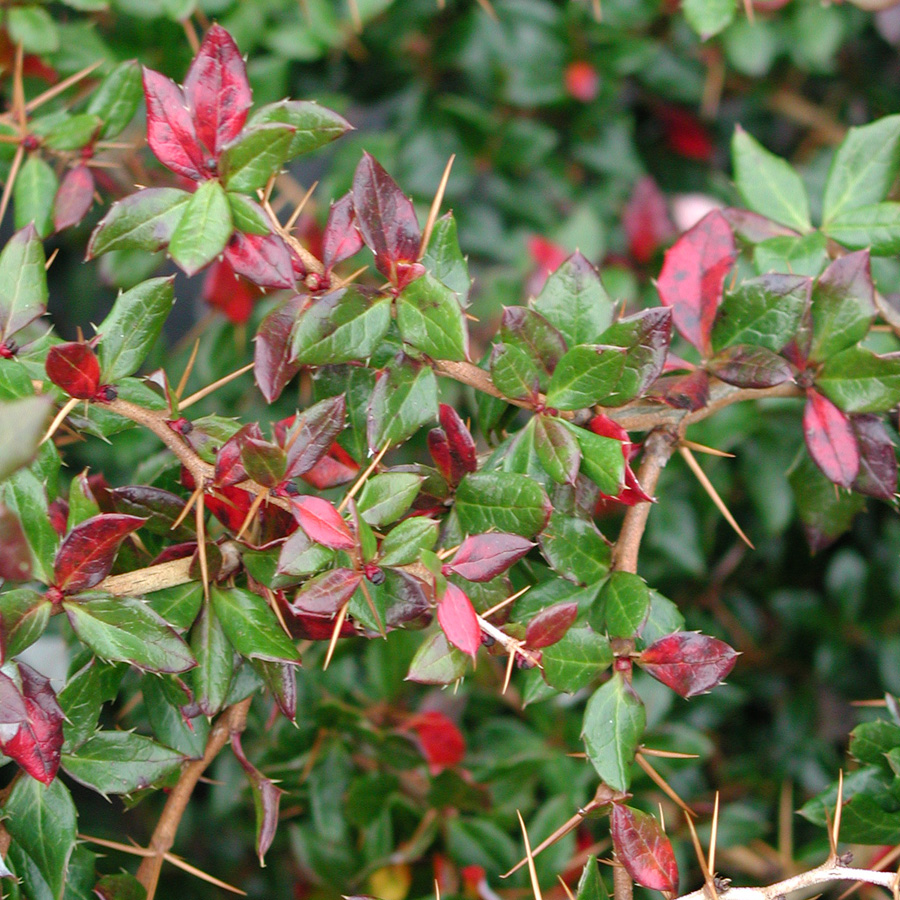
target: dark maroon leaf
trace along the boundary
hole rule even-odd
[[[55,776],[59,766],[63,736],[62,725],[64,716],[48,679],[20,661],[17,665],[21,691],[15,680],[0,672],[0,751],[15,761],[30,775],[44,784],[49,784]]]
[[[257,423],[250,423],[242,427],[223,444],[216,455],[215,472],[215,481],[217,485],[228,486],[240,483],[249,477],[242,459],[242,452],[246,439],[250,437],[262,440],[262,434]]]
[[[356,547],[356,542],[340,514],[331,503],[321,498],[312,496],[302,496],[291,499],[291,506],[295,518],[311,540],[324,546],[340,550],[350,550]]]
[[[429,449],[436,466],[447,481],[452,485],[458,484],[466,473],[477,471],[477,453],[474,441],[467,427],[453,407],[440,403],[439,412],[440,428],[433,429],[429,432],[427,440]]]
[[[497,532],[478,535],[468,537],[463,541],[453,559],[443,567],[446,574],[457,574],[469,581],[478,582],[487,582],[508,569],[517,561],[526,555],[536,545],[527,539],[518,535]]]
[[[95,186],[94,179],[91,171],[86,165],[79,165],[69,170],[64,177],[56,194],[53,217],[55,230],[59,231],[79,223],[87,213],[92,205]]]
[[[184,88],[185,99],[200,138],[216,159],[222,147],[236,136],[243,128],[252,99],[244,61],[237,46],[229,33],[219,25],[213,25],[207,33],[185,79]]]
[[[322,490],[344,484],[354,479],[358,473],[359,465],[336,442],[330,449],[327,455],[317,462],[310,470],[303,474],[301,478],[312,486]]]
[[[891,438],[885,425],[877,415],[871,414],[850,415],[849,420],[858,446],[860,457],[860,465],[859,472],[852,486],[854,491],[890,501],[897,491],[898,471],[896,452]]]
[[[366,244],[374,252],[376,268],[390,280],[398,288],[401,275],[397,268],[402,264],[412,264],[418,259],[421,236],[417,218],[411,200],[403,194],[398,185],[374,158],[365,153],[356,170],[353,183],[353,200],[359,229]]]
[[[224,251],[224,257],[236,274],[240,275],[262,288],[281,289],[292,289],[295,283],[290,251],[282,238],[275,234],[261,235],[247,234],[235,231]]]
[[[128,535],[140,528],[146,519],[129,515],[101,513],[86,520],[78,525],[66,536],[56,555],[54,566],[56,587],[65,594],[73,594],[96,586],[110,571],[121,541]]]
[[[694,411],[706,405],[709,395],[709,376],[705,370],[699,369],[686,375],[674,376],[663,376],[656,381],[648,392],[648,396],[660,398],[664,403],[674,408]]]
[[[84,399],[93,399],[97,394],[100,384],[100,369],[99,360],[89,345],[81,342],[70,342],[54,345],[48,352],[45,367],[49,379],[73,398]]]
[[[678,632],[663,637],[644,650],[637,659],[637,663],[651,675],[683,697],[688,698],[707,691],[727,677],[736,662],[737,652],[720,640],[694,632]]]
[[[184,499],[173,493],[156,487],[141,485],[129,485],[107,491],[108,503],[104,501],[101,505],[104,510],[146,518],[145,528],[150,532],[170,536],[179,536],[182,531],[189,536],[191,530],[183,525],[173,533],[172,525],[182,513],[185,503]],[[192,520],[188,519],[187,524]]]
[[[727,221],[719,211],[712,211],[681,237],[667,252],[657,286],[663,304],[672,308],[674,322],[680,333],[702,353],[708,348],[710,335],[715,315],[722,298],[724,282],[737,257],[733,233]]]
[[[251,659],[250,663],[262,678],[273,697],[280,712],[292,722],[296,720],[296,709],[297,693],[295,664],[259,659]]]
[[[332,204],[322,239],[322,260],[328,272],[336,264],[352,256],[363,247],[363,239],[357,226],[352,194],[348,193]]]
[[[754,245],[773,237],[786,236],[799,237],[798,233],[763,216],[745,209],[729,207],[721,210],[723,216],[740,239]]]
[[[347,568],[336,568],[318,575],[311,579],[298,590],[290,606],[294,613],[321,616],[333,616],[349,602],[359,585],[363,577],[361,573]]]
[[[551,375],[561,357],[566,353],[567,345],[563,335],[540,313],[525,307],[517,306],[503,308],[499,337],[505,343],[511,343],[520,347],[529,354],[536,365],[543,369],[547,375]]]
[[[615,802],[610,809],[611,834],[616,855],[633,880],[641,886],[673,894],[677,892],[678,882],[678,869],[671,843],[654,817],[648,814]]]
[[[555,604],[543,610],[528,623],[525,638],[526,644],[532,649],[540,649],[556,643],[563,638],[576,619],[578,612],[578,604],[573,602]]]
[[[424,625],[431,620],[430,604],[423,582],[401,569],[386,569],[386,583],[387,605],[384,618],[387,629],[397,628],[412,623]]]
[[[476,613],[467,595],[454,584],[448,583],[443,597],[438,604],[437,609],[438,622],[449,642],[460,650],[474,657],[481,643],[481,632]]]
[[[286,385],[299,372],[300,366],[291,362],[291,341],[292,331],[301,310],[309,299],[302,295],[294,295],[281,305],[272,310],[261,322],[255,340],[254,363],[254,373],[257,384],[268,404],[276,401]]]
[[[708,360],[707,367],[708,371],[724,382],[740,387],[751,388],[763,388],[775,386],[793,379],[793,371],[789,363],[782,357],[765,348],[751,345],[736,345],[727,348]]]
[[[199,181],[207,175],[205,156],[197,138],[196,132],[181,89],[170,79],[157,72],[145,67],[143,71],[143,81],[147,112],[147,132],[150,149],[161,163],[173,171],[195,181]]]
[[[284,445],[287,452],[287,468],[285,480],[305,474],[325,456],[344,427],[346,412],[346,400],[343,394],[319,402],[296,417],[296,421],[288,434]]]
[[[851,487],[860,470],[860,455],[855,436],[847,415],[816,390],[809,389],[807,393],[807,400],[803,416],[803,428],[806,445],[812,459],[827,478],[843,487]]]
[[[277,829],[279,818],[279,808],[281,796],[284,792],[250,763],[243,751],[239,733],[233,732],[231,738],[232,748],[251,785],[256,813],[256,848],[260,865],[264,865],[264,856],[271,845]]]
[[[651,176],[644,176],[638,180],[622,214],[622,225],[628,239],[630,254],[638,263],[645,264],[651,260],[659,248],[674,236],[675,228],[670,218],[665,197]]]
[[[275,444],[256,437],[248,436],[243,441],[241,449],[241,461],[246,472],[252,479],[267,488],[272,488],[284,482],[287,463],[286,453],[280,447]]]
[[[0,579],[11,581],[26,581],[30,579],[32,570],[31,556],[27,539],[20,522],[16,515],[0,503]]]

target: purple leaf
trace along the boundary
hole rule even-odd
[[[739,387],[750,388],[761,388],[772,387],[793,379],[793,371],[787,360],[772,351],[762,347],[750,345],[734,345],[723,350],[707,362],[707,367],[710,372],[722,381]]]
[[[343,394],[319,402],[297,416],[295,422],[287,436],[285,443],[288,463],[285,475],[286,480],[306,473],[328,453],[335,439],[344,428],[346,412],[346,400]]]
[[[0,503],[0,579],[11,581],[26,581],[30,579],[32,571],[32,563],[28,542],[20,522],[16,515]]]
[[[641,653],[637,660],[639,666],[681,696],[687,698],[708,691],[724,679],[733,668],[738,654],[730,646],[719,640],[696,632],[677,632],[659,639]]]
[[[66,537],[57,552],[54,564],[55,586],[65,594],[72,594],[87,590],[99,584],[109,573],[122,540],[143,525],[146,519],[130,515],[112,514],[98,514],[77,525]]]
[[[327,272],[336,264],[352,256],[363,247],[363,239],[357,226],[352,194],[348,193],[332,204],[322,240],[322,260]]]
[[[539,649],[553,645],[563,638],[576,619],[578,612],[578,604],[573,602],[555,604],[543,610],[528,623],[526,631],[525,641],[530,648]]]
[[[318,575],[311,579],[299,589],[290,605],[291,610],[296,614],[302,614],[332,617],[349,602],[358,587],[363,577],[361,573],[347,568],[336,568]]]
[[[463,541],[453,559],[443,567],[445,574],[457,574],[469,581],[476,582],[487,582],[498,576],[527,554],[535,545],[529,540],[516,534],[496,533],[488,533],[468,537]]]
[[[155,71],[144,67],[143,72],[143,81],[147,112],[147,130],[150,149],[161,163],[173,171],[195,181],[199,181],[208,175],[205,156],[197,138],[196,132],[181,89],[170,79]]]
[[[886,500],[891,500],[897,491],[898,471],[896,452],[888,431],[880,417],[873,414],[850,415],[849,420],[858,446],[860,457],[860,465],[858,474],[852,486],[854,491]]]
[[[276,401],[289,381],[298,373],[301,367],[291,361],[291,341],[292,331],[300,311],[308,301],[307,296],[295,295],[281,305],[272,310],[261,322],[255,338],[254,365],[254,375],[260,390],[268,403]]]

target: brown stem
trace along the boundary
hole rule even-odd
[[[635,573],[637,569],[638,553],[652,503],[642,502],[628,508],[614,550],[613,567],[620,571]],[[645,493],[652,496],[656,488],[659,476],[677,446],[678,434],[672,430],[660,428],[651,432],[644,444],[644,454],[638,474],[638,480]]]
[[[242,732],[246,725],[246,719],[252,697],[248,697],[224,711],[218,719],[210,732],[203,757],[187,765],[168,797],[161,816],[151,837],[148,847],[155,855],[144,858],[138,870],[137,878],[147,891],[147,900],[153,900],[156,890],[165,854],[171,850],[178,828],[194,789],[202,774],[229,741],[232,734]]]
[[[616,859],[613,868],[613,885],[614,889],[613,896],[614,900],[632,900],[633,896],[633,881],[623,865]]]

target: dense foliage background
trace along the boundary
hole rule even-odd
[[[99,60],[97,73],[41,107],[46,159],[55,166],[70,149],[55,117],[119,63],[133,59],[181,82],[210,21],[224,25],[245,56],[256,106],[290,97],[314,99],[343,116],[356,130],[290,164],[273,196],[284,217],[317,181],[297,224],[301,241],[319,257],[330,204],[349,191],[363,152],[371,153],[413,199],[423,222],[450,155],[455,157],[444,197],[469,264],[472,360],[486,353],[505,306],[522,305],[576,249],[599,268],[609,294],[634,311],[659,304],[654,285],[666,247],[716,205],[751,205],[735,190],[730,146],[737,124],[796,167],[807,189],[815,222],[832,157],[848,129],[900,111],[900,6],[878,11],[814,0],[761,0],[745,10],[727,2],[648,0],[354,0],[73,0],[64,4],[3,4],[0,54],[7,105],[14,102],[16,46],[23,47],[26,99]],[[832,491],[805,459],[797,399],[731,406],[690,428],[689,439],[736,455],[702,460],[703,468],[754,546],[751,551],[734,532],[677,455],[660,476],[638,571],[681,610],[688,628],[719,637],[743,654],[725,686],[687,702],[640,672],[634,680],[647,709],[648,746],[697,755],[696,760],[654,759],[655,767],[697,813],[704,842],[716,791],[720,792],[718,869],[739,882],[772,881],[817,861],[828,849],[821,808],[813,800],[804,819],[793,814],[835,782],[854,725],[885,713],[852,704],[900,693],[900,525],[893,502],[846,501],[824,524],[808,501],[812,490]],[[271,715],[271,703],[254,704],[243,750],[283,791],[279,829],[262,869],[254,853],[254,801],[236,756],[222,753],[187,809],[174,852],[256,898],[369,894],[388,900],[431,896],[437,879],[442,895],[523,897],[528,873],[498,879],[523,856],[518,809],[534,846],[594,796],[597,774],[578,757],[585,693],[544,697],[535,671],[515,671],[510,689],[501,695],[506,657],[484,655],[455,691],[404,681],[422,635],[398,630],[386,640],[344,640],[323,672],[327,641],[306,642],[297,683],[297,722]],[[275,301],[213,269],[188,278],[162,253],[117,250],[84,264],[87,239],[111,203],[142,185],[179,186],[144,148],[145,119],[139,114],[95,159],[96,202],[81,223],[62,231],[36,223],[49,257],[49,310],[57,333],[68,340],[107,314],[117,293],[153,276],[175,274],[176,308],[144,371],[161,366],[177,381],[200,337],[187,393],[245,366],[257,327]],[[65,467],[51,493],[75,502],[85,468],[114,486],[150,482],[175,490],[178,474],[152,433],[135,429],[65,445]],[[166,797],[154,793],[109,801],[69,781],[80,812],[79,831],[101,839],[146,842]],[[190,417],[215,414],[268,424],[283,419],[314,398],[307,379],[268,405],[246,375],[196,402]],[[588,856],[609,854],[607,821],[588,818],[535,860],[546,897],[563,897],[557,874],[574,886]],[[104,726],[165,735],[184,752],[203,746],[203,737],[154,718],[154,703],[131,670],[119,699],[103,709]],[[827,237],[816,231],[810,239],[770,238],[744,255],[742,276],[771,271],[820,274]],[[896,352],[900,268],[896,237],[872,263],[883,326],[866,340],[877,352]],[[701,883],[688,832],[676,805],[644,774],[630,786],[639,807],[656,814],[661,803],[686,887]],[[8,236],[36,218],[57,189],[53,167],[36,163],[21,174],[3,225]],[[23,658],[59,684],[81,664],[60,616]],[[900,794],[882,805],[863,863],[900,839]],[[469,390],[447,382],[440,397],[472,422],[484,452],[487,413]],[[218,897],[222,891],[169,864],[157,896]],[[111,874],[135,866],[128,854],[85,842],[78,862]],[[424,430],[400,451],[407,461],[427,459]],[[623,511],[611,505],[600,525],[614,533]],[[7,178],[17,145],[0,143]],[[527,619],[536,587],[512,618]],[[0,784],[9,784],[15,765],[0,767]],[[4,878],[2,896],[19,896]]]

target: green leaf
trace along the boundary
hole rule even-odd
[[[95,228],[88,245],[87,258],[91,259],[112,250],[140,250],[155,252],[167,247],[193,196],[187,192],[173,188],[147,188],[114,203],[106,215]]]
[[[73,753],[62,755],[61,764],[67,773],[77,781],[105,796],[109,794],[125,794],[148,787],[177,769],[186,760],[182,754],[147,737],[135,733],[120,731],[98,732]]]
[[[438,523],[433,520],[420,516],[404,520],[397,525],[383,538],[380,548],[379,564],[385,566],[402,566],[417,561],[423,550],[432,550],[437,542],[438,532]]]
[[[131,122],[143,97],[141,71],[140,66],[136,60],[128,60],[114,67],[92,94],[87,107],[87,112],[99,117],[104,123],[99,137],[106,139],[113,139]]]
[[[61,898],[64,890],[70,858],[75,847],[77,832],[77,815],[75,806],[68,790],[58,777],[47,787],[29,776],[17,780],[3,808],[4,824],[8,832],[44,878],[53,898]]]
[[[397,324],[404,341],[433,359],[460,361],[467,359],[468,333],[463,312],[454,292],[427,272],[407,285],[397,299]]]
[[[266,235],[272,232],[271,224],[262,208],[258,203],[242,194],[236,193],[228,193],[227,198],[231,209],[233,222],[236,230],[246,234]]]
[[[519,400],[534,399],[539,391],[540,383],[540,372],[532,356],[520,346],[513,344],[496,344],[493,349],[490,358],[491,381],[504,397]]]
[[[191,196],[171,237],[168,250],[171,258],[187,275],[192,276],[215,259],[224,250],[233,229],[230,207],[225,193],[218,181],[209,180],[202,183]]]
[[[650,589],[650,609],[640,633],[640,643],[644,646],[649,646],[660,638],[683,629],[685,624],[684,618],[676,604],[656,591]]]
[[[421,426],[438,418],[437,382],[433,370],[428,366],[400,356],[385,371],[379,373],[367,412],[367,435],[369,447],[372,451],[380,450],[386,443],[399,444],[415,434]]]
[[[156,740],[187,758],[200,759],[204,753],[209,732],[209,721],[203,714],[188,718],[185,707],[194,705],[195,698],[181,680],[171,677],[148,674],[141,679],[141,690],[148,722]]]
[[[422,262],[433,276],[455,293],[461,305],[466,307],[471,283],[466,260],[459,247],[456,222],[451,212],[447,213],[436,221]]]
[[[59,542],[58,536],[50,523],[46,491],[43,483],[29,468],[18,471],[2,485],[3,501],[8,508],[20,521],[32,554],[32,573],[34,578],[48,585],[52,583],[54,567],[53,562]],[[14,435],[21,441],[23,428],[27,425],[30,439],[35,445],[44,427],[36,428],[21,415],[9,415],[8,419],[6,413],[16,411],[16,404],[0,404],[0,472],[7,457],[5,445],[8,438]]]
[[[364,521],[374,527],[385,525],[397,520],[410,508],[425,478],[412,473],[390,472],[370,477],[367,481],[358,501],[358,509]]]
[[[620,348],[595,345],[582,345],[569,350],[561,359],[551,377],[545,403],[550,407],[566,410],[573,410],[586,408],[611,395],[616,388],[625,369],[626,351]]]
[[[812,316],[812,339],[808,358],[815,362],[826,359],[854,345],[865,337],[876,315],[873,284],[869,264],[869,254],[864,251],[846,255],[834,261],[820,277],[813,291],[811,312]]]
[[[75,115],[68,116],[49,130],[44,138],[44,145],[52,150],[61,151],[73,151],[81,149],[91,142],[101,129],[102,123],[98,117],[89,113],[83,113]]]
[[[597,343],[601,334],[608,328],[613,319],[614,305],[603,286],[596,270],[581,253],[576,253],[562,264],[548,279],[534,305],[534,309],[542,315],[561,332],[570,346]]]
[[[880,356],[860,347],[851,347],[826,360],[816,381],[816,386],[843,411],[853,413],[869,413],[889,410],[900,402],[900,356]]]
[[[746,280],[734,291],[727,295],[718,312],[712,332],[712,346],[716,352],[730,346],[745,344],[760,346],[777,353],[796,335],[805,312],[809,306],[812,287],[812,279],[790,275],[772,274]]]
[[[117,874],[115,875],[104,875],[98,880],[94,889],[94,895],[102,900],[146,900],[146,888],[131,874]]]
[[[54,53],[61,48],[58,27],[48,11],[36,5],[14,6],[6,11],[6,29],[12,45],[21,44],[25,52],[31,54],[43,54]]]
[[[119,295],[106,319],[98,326],[97,332],[101,337],[99,352],[102,380],[106,383],[114,383],[123,377],[134,374],[140,367],[158,339],[174,302],[174,276],[166,278],[156,278],[146,281]]]
[[[823,549],[848,529],[856,515],[865,507],[865,498],[857,493],[835,490],[834,484],[823,475],[809,458],[802,460],[789,476],[799,517],[813,552]]]
[[[279,171],[287,156],[294,134],[292,126],[275,123],[269,123],[245,129],[222,150],[219,166],[225,188],[230,191],[236,191],[249,194],[264,187],[271,176]]]
[[[823,220],[827,225],[847,212],[878,203],[886,198],[900,170],[900,115],[892,115],[865,126],[851,128],[833,158],[825,187],[823,202]]]
[[[266,123],[282,123],[293,127],[292,137],[285,159],[290,159],[300,154],[310,152],[329,143],[347,132],[351,127],[345,119],[336,113],[313,102],[284,100],[261,107],[248,119],[248,125],[254,126]]]
[[[52,404],[50,398],[36,396],[0,403],[0,480],[6,479],[14,472],[31,461],[37,452],[39,444],[49,420]]]
[[[737,127],[732,143],[732,154],[736,185],[747,207],[753,211],[795,229],[806,232],[811,228],[808,197],[802,181],[789,163],[769,152],[742,128]]]
[[[295,646],[282,629],[274,612],[262,598],[246,589],[238,588],[224,589],[213,585],[209,591],[213,610],[228,640],[242,656],[252,659],[285,663],[300,663],[300,656]]]
[[[292,362],[304,365],[331,365],[367,358],[374,353],[387,333],[391,322],[391,300],[387,298],[372,302],[356,287],[334,291],[306,307],[299,316],[292,339]]]
[[[554,511],[539,538],[541,552],[555,572],[568,580],[584,585],[595,584],[608,574],[610,562],[610,550],[599,531],[591,522]]]
[[[203,591],[202,585],[195,582],[162,589],[146,594],[144,599],[148,606],[169,624],[178,629],[185,629],[190,627],[196,619],[202,605]]]
[[[42,594],[26,587],[0,593],[0,665],[16,656],[37,640],[43,633],[49,621],[52,605]]]
[[[541,485],[524,475],[501,472],[467,474],[459,485],[456,495],[456,510],[462,531],[468,534],[479,534],[494,530],[521,535],[529,538],[541,531],[549,519],[551,508],[549,500]]]
[[[20,169],[13,188],[14,212],[15,229],[20,230],[32,222],[39,237],[46,237],[53,232],[53,207],[59,185],[57,177],[51,166],[38,155],[31,155]]]
[[[581,451],[577,439],[556,417],[540,415],[535,417],[534,436],[534,445],[540,463],[554,481],[561,484],[573,484],[578,473],[581,460]]]
[[[582,736],[584,740],[588,756],[603,781],[616,790],[627,791],[631,781],[631,768],[635,753],[642,739],[646,723],[646,712],[642,702],[632,687],[620,672],[615,672],[610,680],[600,687],[589,700],[585,711]]]
[[[143,670],[173,673],[186,671],[197,664],[185,643],[172,628],[144,603],[136,598],[127,596],[117,597],[97,593],[70,598],[62,604],[73,628],[80,639],[92,649],[101,659],[128,662]]]
[[[887,767],[886,753],[900,746],[900,726],[884,720],[861,723],[851,732],[849,750],[850,754],[861,763]]]
[[[762,274],[785,272],[812,277],[817,276],[828,263],[827,238],[822,231],[814,231],[801,236],[777,236],[758,242],[753,249],[753,257],[756,270]]]
[[[599,866],[595,856],[590,856],[585,865],[577,886],[576,900],[609,900],[609,893],[599,871]]]
[[[48,297],[48,293],[43,246],[34,229],[27,227],[11,237],[0,253],[0,343],[45,312]]]
[[[411,663],[406,680],[427,684],[452,684],[465,674],[469,658],[464,652],[450,645],[442,631],[437,631],[420,646]]]
[[[682,7],[686,19],[691,27],[704,41],[724,30],[734,19],[736,8],[735,0],[684,0]]]
[[[869,249],[872,255],[881,256],[893,256],[900,253],[900,203],[892,202],[884,202],[846,210],[823,227],[823,231],[835,241],[852,250]]]
[[[234,652],[227,638],[220,622],[210,604],[205,602],[201,613],[191,633],[191,649],[199,663],[192,673],[192,681],[196,701],[204,715],[212,716],[222,709],[233,677],[234,669]]]
[[[127,666],[105,663],[94,657],[71,677],[58,696],[58,701],[66,717],[63,726],[64,737],[63,752],[70,753],[93,735],[97,728],[102,706],[116,697],[122,680],[127,670]]]
[[[607,638],[595,632],[586,625],[576,625],[569,629],[561,640],[542,650],[543,675],[548,684],[560,690],[573,693],[585,687],[603,671],[612,664],[613,655]]]
[[[625,464],[621,441],[595,434],[588,430],[568,423],[564,424],[578,441],[582,455],[580,472],[596,484],[606,496],[618,496],[624,482]]]
[[[616,571],[612,573],[602,589],[591,610],[590,624],[598,631],[605,631],[611,638],[631,638],[640,632],[650,611],[651,601],[649,589],[643,579],[632,573]]]

